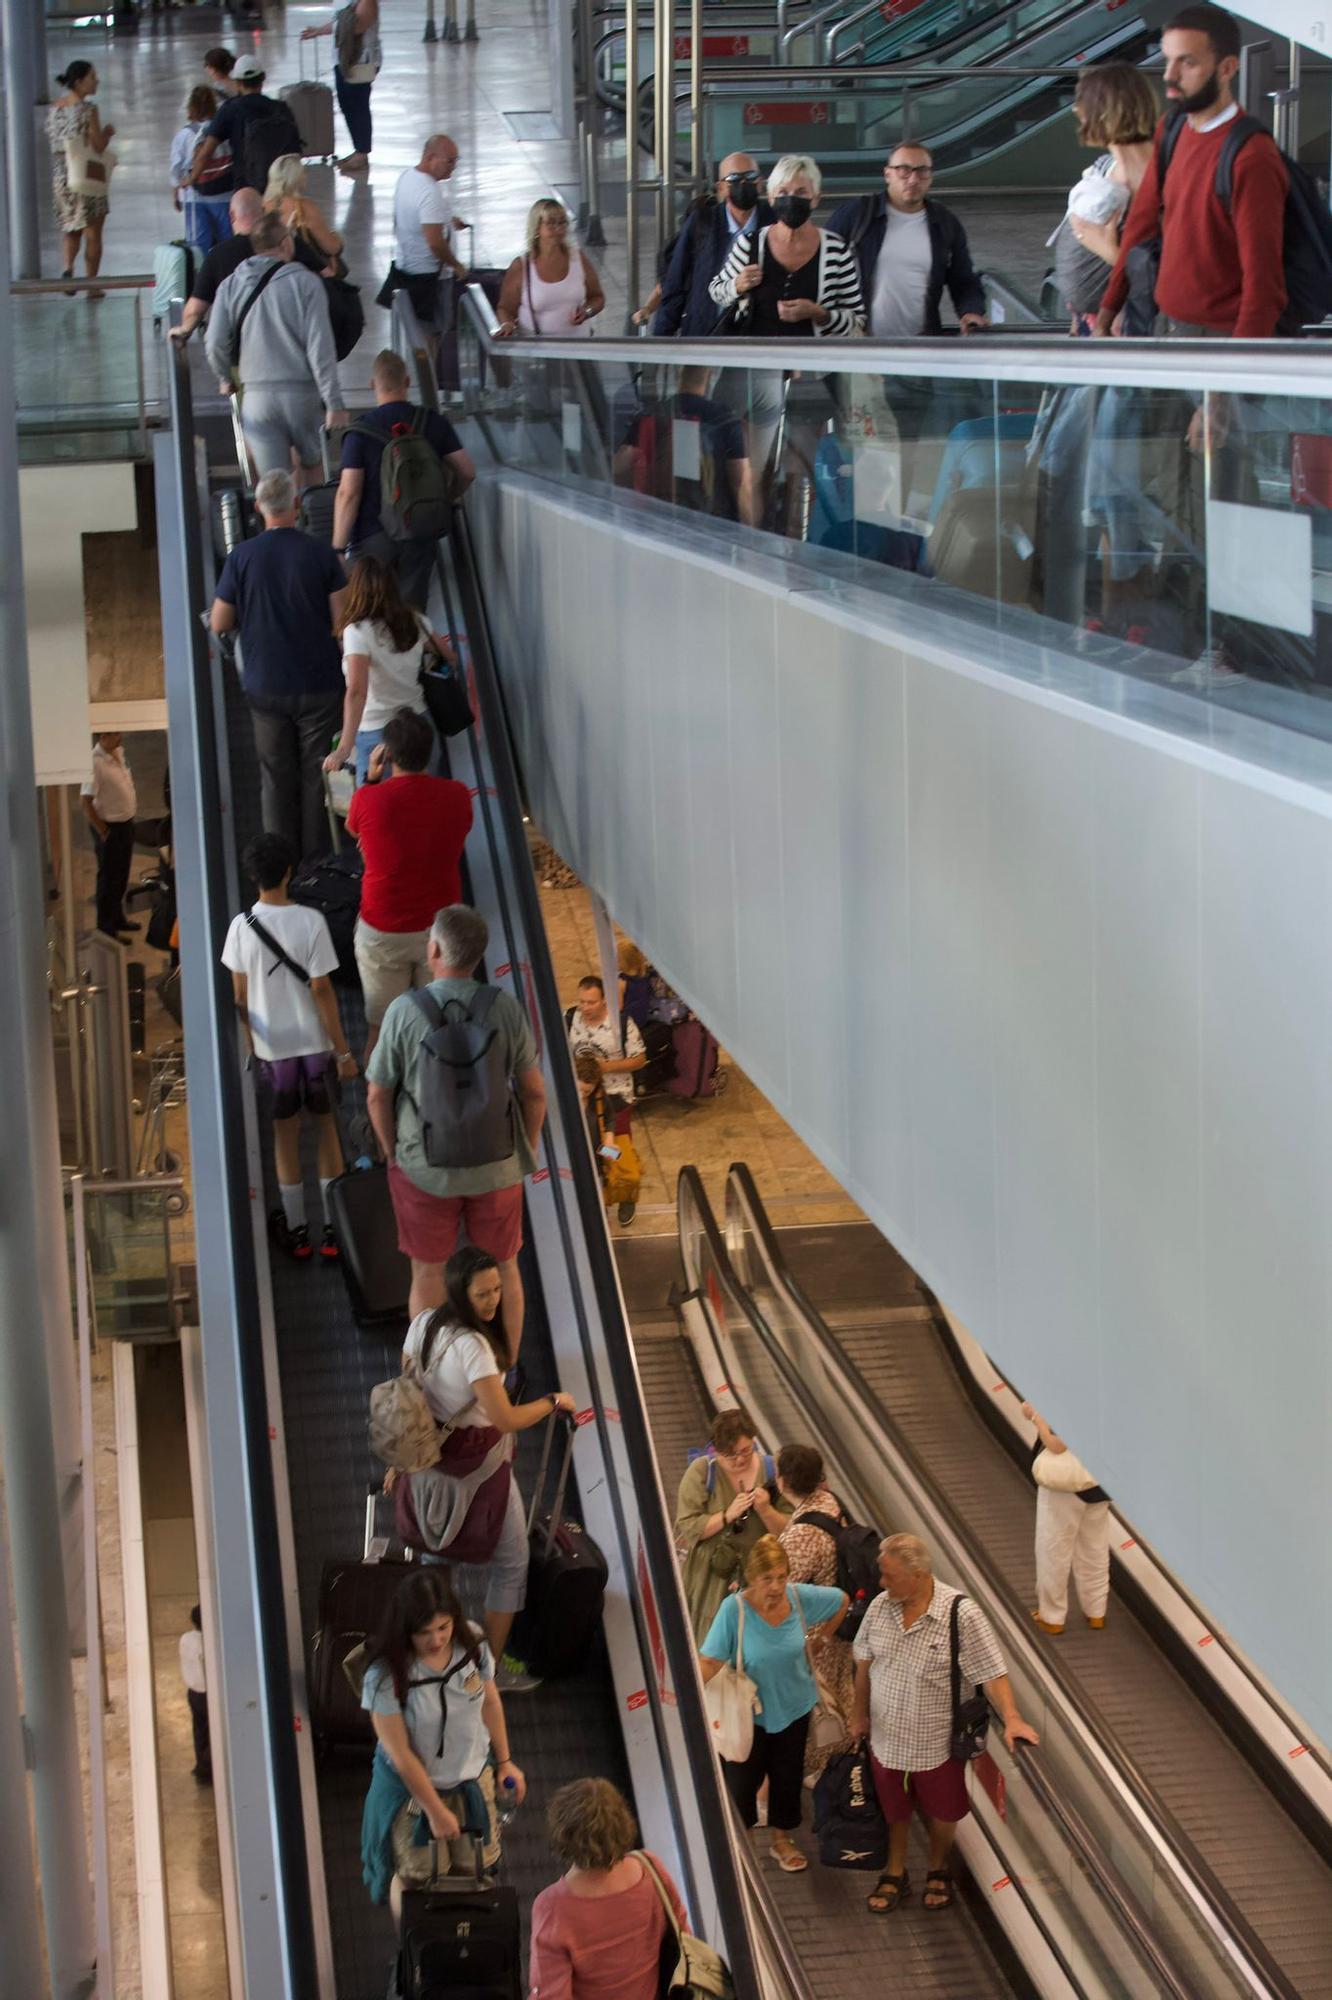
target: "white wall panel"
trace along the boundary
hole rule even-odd
[[[1018,1383],[1043,1406],[1180,1575],[1325,1738],[1332,1737],[1332,1452],[1332,751],[1230,717],[1222,750],[1197,733],[1198,707],[1058,659],[1006,637],[1003,675],[977,664],[977,631],[851,590],[842,598],[792,590],[782,562],[714,560],[705,541],[510,477],[478,484],[473,505],[508,692],[537,820],[820,1156]]]

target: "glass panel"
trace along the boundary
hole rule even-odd
[[[88,1249],[95,1325],[99,1338],[166,1338],[175,1336],[173,1250],[176,1220],[184,1205],[179,1187],[152,1184],[131,1188],[103,1188],[91,1181],[86,1183]]]
[[[16,357],[16,397],[22,457],[28,463],[137,455],[142,451],[145,401],[160,402],[160,357],[152,337],[145,341],[143,316],[150,311],[151,293],[138,288],[109,290],[99,297],[92,291],[12,294]]]

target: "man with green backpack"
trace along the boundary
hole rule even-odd
[[[348,427],[342,441],[341,470],[334,506],[333,545],[351,561],[371,554],[393,568],[404,596],[416,609],[425,610],[436,547],[450,525],[452,512],[475,477],[475,469],[452,424],[443,415],[414,406],[409,399],[410,377],[406,362],[387,348],[377,355],[370,374],[377,404]]]

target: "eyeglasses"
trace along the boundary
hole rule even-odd
[[[933,166],[899,165],[889,165],[887,172],[898,174],[905,178],[931,178],[933,173]]]

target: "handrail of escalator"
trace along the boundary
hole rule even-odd
[[[317,1990],[317,1962],[289,1656],[272,1461],[267,1446],[268,1403],[258,1310],[259,1278],[255,1253],[241,1073],[226,1035],[218,1035],[206,1075],[191,1074],[191,1098],[213,1091],[219,1102],[238,1338],[237,1368],[244,1411],[254,1445],[245,1463],[268,1718],[268,1757],[284,1915],[283,1929],[293,1993],[312,1994]],[[200,696],[196,704],[199,825],[215,832],[203,842],[204,908],[197,918],[208,934],[204,960],[212,969],[218,1021],[234,1018],[230,984],[221,962],[222,940],[231,915],[222,844],[216,832],[231,825],[223,809],[221,771],[227,748],[217,729],[210,652],[198,617],[190,616],[191,671]],[[187,351],[168,340],[166,369],[172,445],[179,482],[188,601],[192,613],[202,609],[205,592],[201,518],[191,500],[198,490],[192,390]]]
[[[1138,1807],[1161,1832],[1163,1850],[1177,1861],[1213,1926],[1257,1992],[1278,1996],[1276,2000],[1301,2000],[1301,1996],[1252,1929],[1198,1850],[1154,1791],[1148,1779],[1099,1716],[1085,1713],[1075,1681],[1051,1651],[1039,1654],[1039,1668],[1056,1687]],[[933,1478],[882,1403],[854,1369],[817,1310],[786,1265],[753,1177],[745,1163],[735,1162],[728,1173],[728,1205],[733,1184],[774,1281],[783,1288],[825,1361],[845,1380],[888,1438],[912,1485],[929,1495],[932,1507],[945,1519],[951,1535],[967,1548],[994,1601],[1008,1600],[1011,1593],[983,1547],[978,1545],[950,1499]]]
[[[519,805],[519,784],[465,513],[459,509],[450,541],[485,742],[496,779],[496,796],[479,801],[483,814],[493,814],[500,850],[506,854],[522,925],[530,943],[532,977],[542,1043],[548,1051],[563,1051],[568,1038],[548,956],[541,948],[544,926]],[[740,2000],[760,2000],[761,1992],[745,1900],[741,1893],[719,1766],[712,1749],[692,1640],[679,1587],[657,1589],[658,1623],[686,1747],[689,1782],[700,1804],[700,1819],[734,1984]],[[604,1332],[606,1355],[622,1432],[631,1465],[653,1468],[654,1456],[641,1390],[623,1322],[623,1310],[604,1217],[602,1192],[588,1148],[572,1144],[567,1169],[554,1179],[554,1192],[563,1214],[567,1188],[571,1186],[574,1214],[565,1221],[583,1234],[593,1293],[591,1309]],[[676,1560],[670,1525],[650,1493],[638,1520],[650,1575],[674,1579]],[[564,1131],[576,1134],[585,1129],[571,1065],[554,1059],[547,1064],[547,1088],[556,1101]],[[645,1659],[652,1657],[642,1604],[632,1604]],[[649,1674],[647,1692],[653,1708],[660,1708],[660,1692]],[[610,1463],[605,1410],[596,1416]],[[589,1354],[593,1342],[586,1324],[581,1331]]]

